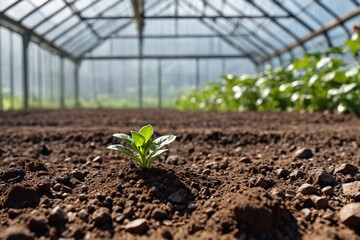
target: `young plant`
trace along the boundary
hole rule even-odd
[[[177,137],[173,135],[168,135],[162,136],[154,140],[154,141],[150,139],[153,134],[153,127],[149,124],[142,127],[139,132],[131,131],[131,136],[123,133],[119,133],[113,134],[113,136],[122,140],[128,144],[130,148],[120,144],[112,145],[107,148],[117,151],[133,158],[138,165],[142,168],[150,168],[156,157],[163,153],[169,149],[163,149],[164,146],[173,142]]]

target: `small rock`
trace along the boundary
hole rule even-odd
[[[302,148],[298,150],[297,150],[294,155],[294,159],[308,159],[313,157],[313,154],[311,149],[306,148]]]
[[[252,162],[252,160],[248,157],[242,157],[240,160],[241,163],[243,163],[247,164]]]
[[[290,179],[294,180],[303,178],[307,175],[305,173],[300,170],[295,170],[291,172],[289,176],[290,178]]]
[[[67,221],[67,219],[65,213],[60,206],[57,206],[51,210],[48,217],[49,223],[54,225],[63,224]]]
[[[265,189],[268,189],[270,186],[268,182],[262,177],[261,177],[256,181],[255,186],[257,187],[261,187]]]
[[[102,207],[101,207],[94,212],[92,216],[92,220],[93,220],[96,226],[102,226],[108,224],[110,224],[112,221],[111,214],[110,216],[109,210],[108,208]]]
[[[276,170],[275,171],[275,172],[278,178],[286,178],[288,177],[290,172],[288,170],[281,168]]]
[[[327,172],[327,171],[322,168],[313,168],[315,169],[311,169],[309,172],[310,177],[315,181],[315,183],[319,184],[321,188],[328,186],[335,186],[337,183],[334,177]]]
[[[166,160],[166,164],[174,165],[178,165],[179,160],[179,156],[177,155],[170,155]]]
[[[349,203],[342,208],[339,213],[340,221],[347,226],[351,228],[358,229],[360,228],[360,203]]]
[[[343,193],[346,197],[347,196],[354,198],[356,196],[360,194],[360,181],[356,181],[354,182],[342,184],[342,187]]]
[[[307,208],[302,209],[301,211],[304,215],[304,219],[308,221],[310,220],[311,216],[311,210]]]
[[[299,187],[298,192],[299,192],[304,195],[317,194],[317,190],[315,186],[314,186],[310,184],[306,183],[304,184],[303,184]]]
[[[79,181],[83,181],[87,174],[87,172],[85,171],[74,170],[72,173],[73,177],[79,180]]]
[[[188,209],[192,211],[197,209],[197,205],[193,203],[189,203],[191,204],[188,204]]]
[[[278,189],[273,189],[270,194],[281,198],[284,199],[285,199],[286,196],[284,192]]]
[[[29,229],[33,232],[38,236],[40,236],[47,232],[48,232],[47,220],[45,217],[41,216],[35,216],[30,219],[28,225]]]
[[[78,214],[79,218],[87,222],[89,215],[88,211],[85,209],[81,209],[83,210],[80,210]]]
[[[52,151],[45,145],[43,145],[39,152],[41,155],[46,155],[44,156],[50,155]]]
[[[169,195],[169,200],[173,203],[178,204],[185,203],[187,200],[187,191],[184,189],[180,189],[174,193],[170,196]]]
[[[5,230],[4,239],[7,240],[30,240],[34,239],[34,238],[29,230],[24,226],[10,226]]]
[[[157,219],[155,220],[159,220],[166,219],[168,217],[168,213],[167,215],[166,211],[162,210],[163,209],[155,208],[157,209],[153,210],[152,214],[152,218]]]
[[[322,189],[322,193],[326,196],[333,196],[334,194],[334,189],[330,186],[328,186]]]
[[[67,215],[68,222],[71,223],[75,222],[77,218],[77,213],[72,212],[68,212]]]
[[[92,161],[96,163],[102,163],[103,161],[102,157],[100,156],[96,156]]]
[[[56,192],[57,190],[57,192],[61,190],[62,184],[60,183],[56,183],[53,188]]]
[[[316,206],[320,209],[326,209],[328,206],[328,200],[327,198],[323,196],[318,196],[314,195],[310,197],[312,198],[311,199]]]
[[[353,176],[358,172],[358,168],[355,166],[351,164],[347,163],[344,163],[340,165],[335,168],[334,173],[335,174],[340,173],[344,175],[349,174]]]
[[[125,230],[128,232],[135,234],[140,234],[145,230],[146,230],[148,224],[147,223],[146,219],[142,218],[141,219],[137,219],[132,221],[127,224],[126,223]]]
[[[5,171],[0,173],[0,179],[3,180],[7,181],[17,179],[15,180],[21,181],[24,177],[26,173],[24,170],[17,168],[11,168]]]

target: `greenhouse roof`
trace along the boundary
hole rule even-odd
[[[344,24],[360,14],[359,0],[334,0],[330,1],[312,0],[295,1],[291,0],[169,0],[0,0],[0,25],[28,36],[34,41],[48,46],[61,54],[74,60],[80,60],[84,58],[91,58],[91,52],[108,39],[140,39],[140,44],[147,39],[196,38],[216,38],[220,39],[234,50],[233,56],[225,55],[223,57],[242,57],[247,58],[257,65],[265,62],[286,52],[294,54],[292,50],[299,47],[306,52],[311,50],[306,42],[313,39],[319,38],[318,42],[331,46],[335,45],[338,35],[349,37],[351,33],[349,27]],[[170,57],[157,55],[146,56],[139,50],[138,58],[153,58]],[[335,28],[340,28],[336,35],[332,35],[329,31]],[[136,56],[112,56],[112,58],[130,58]],[[190,31],[183,23],[194,26]],[[187,58],[197,57],[197,55],[181,56]],[[209,56],[200,57],[222,57],[222,55]]]

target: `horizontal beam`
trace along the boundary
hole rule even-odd
[[[248,56],[242,55],[233,55],[235,54],[229,55],[215,55],[211,54],[213,55],[144,55],[140,57],[141,56],[135,55],[131,55],[111,56],[91,56],[79,58],[82,60],[129,60],[150,59],[155,59],[159,60],[170,59],[199,59],[197,58],[206,59],[212,59],[233,58],[239,58],[237,59],[244,58],[248,58]]]
[[[187,38],[219,38],[219,35],[213,34],[166,34],[156,34],[152,35],[148,34],[146,36],[146,34],[142,36],[145,39],[162,39],[166,38],[168,39]],[[110,37],[112,39],[137,39],[140,37],[137,35],[118,35]],[[228,37],[248,37],[251,35],[249,34],[229,34],[225,36]]]
[[[339,25],[340,25],[349,20],[359,15],[360,13],[360,7],[359,7],[354,10],[348,13],[329,23],[309,34],[276,51],[270,55],[265,57],[260,60],[260,63],[264,63],[296,47],[303,44],[308,41],[334,28]]]
[[[182,15],[184,16],[178,15],[179,16],[173,15],[166,15],[162,16],[144,16],[144,19],[162,20],[163,19],[216,19],[258,19],[269,18],[269,16],[255,15],[231,15],[233,16],[227,15],[228,16],[221,15],[223,16],[217,15],[213,16],[203,15],[199,16],[189,15]],[[134,19],[134,16],[96,16],[92,17],[82,17],[82,19],[87,20],[109,20],[130,19]],[[290,18],[290,16],[286,15],[273,15],[272,18]]]
[[[47,40],[41,35],[40,35],[21,24],[14,20],[8,17],[1,12],[0,13],[0,26],[2,26],[12,31],[16,32],[20,34],[26,33],[30,35],[32,40],[35,42],[39,43],[43,43],[45,44],[65,57],[67,57],[73,60],[77,59],[76,58],[75,56],[61,48],[60,48]]]

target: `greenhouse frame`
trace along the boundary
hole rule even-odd
[[[195,88],[216,77],[226,73],[250,73],[263,69],[265,65],[279,66],[288,64],[293,58],[302,56],[306,53],[340,45],[351,36],[351,26],[359,20],[360,9],[358,0],[266,0],[132,0],[0,0],[0,109],[56,108],[89,107],[116,107],[137,108],[172,107],[178,94],[190,88]]]

